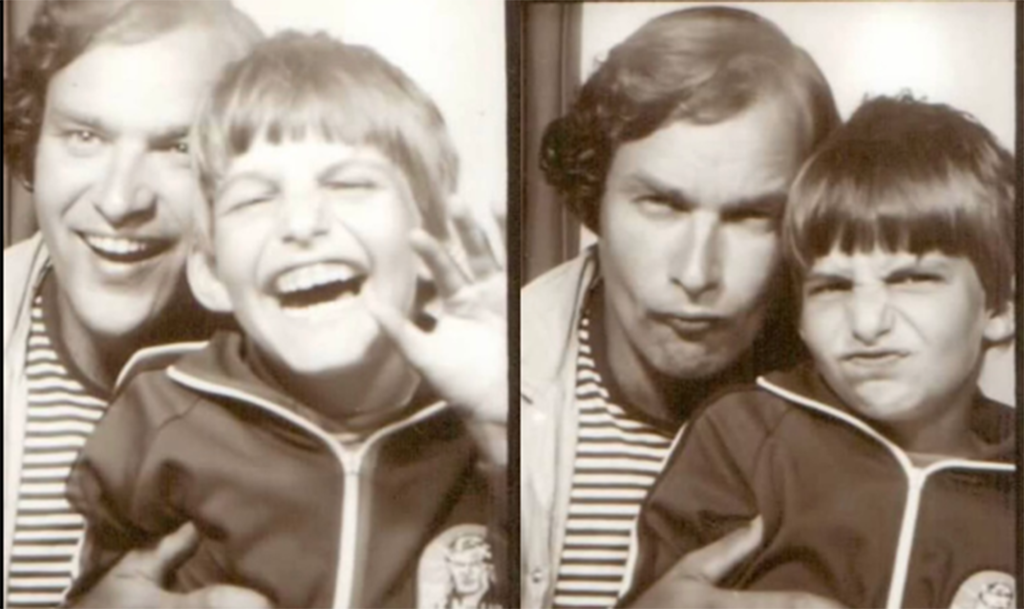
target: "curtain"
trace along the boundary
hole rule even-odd
[[[522,145],[523,203],[522,208],[522,268],[524,284],[554,266],[576,255],[579,250],[580,225],[559,200],[555,192],[547,185],[539,168],[540,143],[546,125],[567,110],[579,87],[582,9],[579,3],[554,4],[544,3],[523,3],[522,56],[523,125],[521,131]]]
[[[36,229],[36,225],[31,196],[8,169],[5,162],[3,182],[3,243],[5,248],[32,235]],[[6,74],[7,59],[13,45],[11,41],[20,39],[25,33],[41,0],[19,0],[15,2],[3,2],[4,57],[5,73]]]

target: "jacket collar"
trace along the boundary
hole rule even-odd
[[[821,406],[827,409],[859,420],[868,427],[872,427],[858,415],[850,410],[828,386],[809,361],[788,370],[771,372],[758,378],[758,384],[764,389],[789,401],[805,407]],[[1015,412],[1013,408],[987,398],[978,390],[975,395],[970,423],[972,432],[983,441],[986,447],[982,459],[996,462],[1015,463],[1016,456]]]
[[[273,378],[254,356],[253,349],[243,335],[235,331],[218,331],[204,348],[196,350],[181,357],[170,369],[171,378],[193,390],[228,398],[258,406],[269,404],[282,408],[326,430],[339,430],[338,424],[290,396]],[[419,419],[446,408],[424,382],[419,388],[405,408],[381,426],[390,426],[402,420]]]
[[[521,300],[521,318],[527,321],[521,327],[520,365],[521,369],[521,397],[531,404],[553,384],[557,384],[564,374],[564,368],[576,360],[576,329],[579,323],[587,293],[598,277],[596,246],[591,246],[584,253],[541,276],[524,288]]]

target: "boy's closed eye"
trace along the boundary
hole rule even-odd
[[[276,187],[268,181],[255,177],[244,177],[228,182],[217,197],[216,208],[220,214],[229,214],[238,212],[260,204],[272,201],[278,194]]]
[[[804,281],[804,292],[809,296],[832,294],[847,292],[853,289],[853,281],[847,278],[835,276],[812,276]]]

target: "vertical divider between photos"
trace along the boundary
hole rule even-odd
[[[1017,418],[1017,483],[1016,487],[1017,501],[1017,587],[1016,591],[1017,605],[1022,607],[1022,592],[1024,588],[1024,3],[1016,2],[1016,145],[1015,156],[1017,173],[1016,204],[1016,279],[1015,310],[1016,318],[1015,363],[1016,412]]]
[[[523,199],[522,108],[521,50],[522,46],[523,6],[520,2],[505,1],[506,86],[507,104],[506,152],[507,164],[506,252],[507,268],[508,388],[508,411],[507,516],[509,520],[506,569],[508,589],[504,595],[511,609],[521,605],[520,516],[520,437],[519,432],[520,354],[520,289],[523,284],[521,257],[523,226]]]

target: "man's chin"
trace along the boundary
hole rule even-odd
[[[731,367],[739,358],[741,354],[731,351],[720,351],[712,350],[702,345],[689,345],[680,349],[674,349],[669,352],[660,354],[656,360],[652,362],[654,368],[662,376],[679,381],[700,381],[712,378],[722,373]]]

